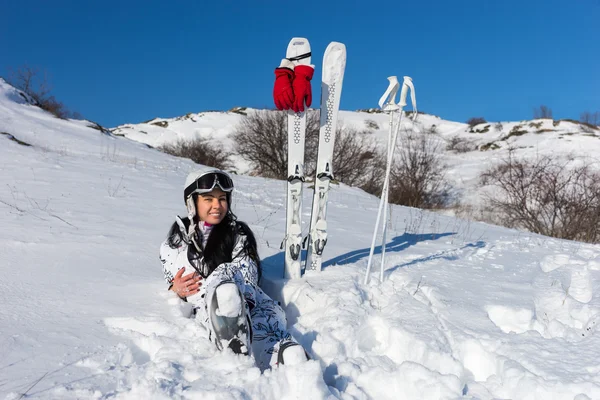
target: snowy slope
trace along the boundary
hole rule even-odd
[[[158,118],[139,124],[127,124],[111,129],[112,133],[117,136],[123,136],[133,140],[147,144],[153,147],[157,147],[167,143],[173,143],[179,140],[186,140],[198,138],[205,138],[222,145],[230,151],[235,147],[229,136],[244,116],[256,110],[241,108],[226,112],[211,111],[213,112],[190,113],[180,117],[172,118]],[[249,168],[247,163],[240,157],[234,157],[233,160],[237,170],[241,173],[247,172]]]
[[[582,160],[597,162],[600,151],[600,127],[587,126],[574,121],[555,121],[548,119],[514,122],[490,122],[470,127],[464,123],[448,121],[430,114],[420,114],[417,123],[413,125],[406,118],[403,127],[418,133],[429,135],[433,143],[437,145],[445,167],[446,180],[451,187],[455,202],[474,209],[473,216],[477,216],[484,189],[479,186],[479,173],[499,162],[511,148],[515,150],[515,156],[531,159],[549,154],[555,157],[566,157],[572,154]],[[243,117],[258,110],[239,108],[225,112],[206,112],[170,119],[157,119],[141,124],[128,124],[112,129],[112,133],[155,146],[181,139],[200,137],[210,138],[231,150],[234,146],[230,136]],[[374,109],[366,111],[340,111],[340,125],[370,131],[370,137],[383,149],[387,148],[389,117]],[[243,173],[248,171],[248,163],[239,156],[235,156],[233,161],[237,171]],[[452,140],[460,140],[464,147],[472,149],[464,153],[448,149]]]
[[[250,359],[216,351],[203,330],[187,317],[189,310],[165,290],[157,249],[176,213],[185,213],[181,193],[185,175],[196,166],[125,138],[109,136],[82,123],[59,120],[20,100],[20,96],[0,79],[0,131],[32,146],[20,144],[4,134],[0,135],[0,256],[0,398],[73,399],[401,399],[600,399],[600,246],[554,239],[397,206],[392,207],[386,254],[385,281],[380,285],[375,272],[367,286],[362,283],[378,200],[355,188],[333,186],[328,217],[332,233],[324,254],[324,270],[293,281],[282,281],[283,254],[278,248],[284,232],[285,182],[238,175],[233,210],[252,227],[258,239],[266,277],[264,287],[287,307],[288,326],[314,359],[302,366],[259,372]],[[309,204],[310,190],[306,190],[305,204]]]

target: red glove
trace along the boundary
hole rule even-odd
[[[311,80],[314,72],[314,67],[310,65],[297,65],[294,70],[295,77],[293,81],[293,85],[294,99],[292,109],[296,112],[300,112],[304,111],[304,104],[308,108],[312,102]]]
[[[275,73],[276,77],[273,92],[273,96],[276,107],[280,110],[286,110],[292,108],[294,100],[294,95],[292,86],[292,82],[294,78],[293,65],[291,61],[284,59],[279,67],[275,69]]]

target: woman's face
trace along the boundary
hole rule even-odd
[[[213,225],[219,224],[224,218],[228,210],[227,198],[226,193],[215,187],[211,192],[198,195],[197,200],[197,210],[200,220]]]

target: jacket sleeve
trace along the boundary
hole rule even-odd
[[[170,288],[172,284],[174,277],[180,269],[185,268],[186,270],[185,274],[195,271],[189,262],[187,256],[187,245],[182,242],[179,246],[174,248],[169,245],[167,239],[160,245],[160,255],[159,255],[163,268],[164,278]]]

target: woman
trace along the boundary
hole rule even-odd
[[[169,290],[173,291],[183,300],[193,304],[196,319],[209,331],[209,338],[220,349],[227,347],[239,354],[254,354],[257,364],[263,369],[278,364],[294,364],[307,359],[306,353],[286,330],[286,318],[283,309],[259,288],[258,283],[262,272],[255,238],[248,225],[238,220],[231,210],[231,198],[234,186],[230,175],[218,169],[207,169],[189,174],[185,182],[184,199],[188,213],[188,218],[177,217],[160,249],[160,256]]]

